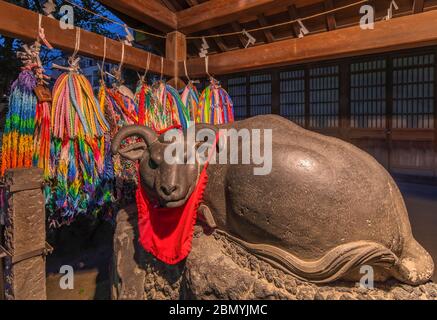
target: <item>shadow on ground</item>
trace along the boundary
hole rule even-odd
[[[58,230],[49,232],[48,240],[55,249],[52,255],[47,258],[47,294],[49,300],[106,300],[110,299],[110,283],[109,278],[112,255],[112,249],[113,227],[111,223],[104,221],[96,221],[85,218],[81,218],[70,226],[65,226]],[[60,287],[60,281],[62,276],[59,272],[62,265],[67,265],[72,266],[75,272],[74,285],[74,290],[62,290]]]

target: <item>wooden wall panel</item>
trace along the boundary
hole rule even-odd
[[[429,118],[430,111],[424,107],[422,95],[426,95],[426,101],[433,101],[435,106],[433,114],[437,120],[437,80],[437,67],[435,62],[437,55],[437,47],[427,47],[384,54],[335,60],[330,62],[325,62],[263,70],[228,76],[228,85],[238,78],[238,91],[246,102],[242,104],[238,96],[239,106],[247,110],[246,117],[253,116],[253,99],[250,79],[255,75],[270,74],[273,89],[279,85],[279,97],[274,97],[278,88],[272,91],[272,107],[279,102],[279,114],[305,127],[322,134],[339,138],[349,142],[366,151],[392,173],[420,177],[431,178],[437,181],[437,154],[434,148],[436,141],[436,130],[423,121],[407,121],[409,127],[392,128],[391,111],[398,117],[399,109],[395,100],[407,101],[413,96],[414,102],[402,117],[418,119],[423,115]],[[314,99],[315,91],[322,90],[323,101],[330,101],[330,96],[325,93],[331,91],[333,86],[336,90],[340,88],[339,115],[341,120],[331,127],[322,125],[311,127],[314,122]],[[332,73],[325,74],[321,71],[331,70],[328,67],[336,67],[334,74],[339,76],[339,87],[332,79]],[[435,88],[431,97],[429,88],[424,86],[432,82]],[[315,79],[322,79],[321,87],[313,83]],[[381,117],[381,121],[374,121],[376,116]],[[437,122],[431,122],[436,128]],[[407,92],[401,94],[400,89]],[[318,75],[317,70],[321,70]],[[412,91],[417,90],[417,94]]]

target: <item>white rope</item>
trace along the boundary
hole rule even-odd
[[[107,41],[106,37],[104,37],[104,41],[103,56],[102,65],[100,70],[101,74],[102,81],[104,81],[105,71],[104,72],[105,66],[106,57],[107,51]]]
[[[152,53],[148,52],[147,63],[143,78],[145,79],[150,68],[151,58],[151,54]]]
[[[106,57],[107,51],[107,40],[105,36],[104,38],[104,51],[103,55],[102,66],[106,65],[105,64]]]
[[[163,79],[163,75],[164,63],[164,59],[165,58],[161,57],[161,80],[160,78],[161,82]]]
[[[125,45],[126,44],[122,43],[122,50],[121,59],[119,67],[119,71],[121,72],[124,62],[125,56]]]
[[[187,78],[190,83],[191,81],[191,80],[189,76],[188,75],[186,60],[182,61],[184,62],[184,67],[186,78]]]
[[[37,42],[40,38],[42,26],[42,14],[39,14],[38,17],[38,23],[37,38]]]
[[[292,24],[298,22],[298,20],[304,21],[316,18],[330,14],[333,14],[339,11],[343,10],[363,4],[368,2],[371,0],[360,0],[360,1],[340,7],[329,10],[319,13],[305,17],[271,25],[264,26],[245,30],[247,32],[252,33],[258,31],[266,30]],[[244,34],[244,30],[238,31],[233,32],[213,34],[201,36],[187,36],[186,39],[189,40],[199,39],[206,38],[206,39],[211,38],[224,37]]]
[[[359,1],[340,7],[328,10],[309,16],[280,23],[249,29],[245,30],[250,33],[264,30],[271,29],[295,23],[299,20],[304,21],[335,13],[350,8],[369,2],[371,0],[359,0]],[[188,40],[207,38],[213,38],[240,35],[245,33],[242,31],[236,31],[234,32],[222,33],[205,35],[195,36],[191,36],[185,38]],[[94,15],[114,24],[124,27],[125,25],[109,18],[105,16],[92,11],[69,0],[63,0],[66,2],[78,8]],[[148,32],[136,28],[128,27],[138,33],[139,33],[163,39],[167,38],[167,36]]]
[[[50,44],[46,38],[44,28],[43,30],[42,23],[42,19],[43,17],[40,13],[38,16],[38,28],[37,33],[36,42],[40,43],[40,40],[42,40],[43,44],[46,45],[47,48],[51,50],[53,49],[52,45]]]
[[[209,72],[209,56],[205,56],[205,67],[206,73],[212,80],[213,78]]]
[[[76,27],[76,31],[75,48],[73,54],[69,57],[68,61],[69,67],[64,67],[58,66],[54,64],[53,65],[52,67],[55,68],[71,72],[78,72],[80,68],[79,64],[80,58],[76,58],[80,48],[80,28]]]
[[[76,36],[75,45],[75,49],[72,56],[72,60],[74,60],[74,59],[78,53],[80,49],[80,45],[81,37],[80,28],[76,27]]]
[[[148,72],[150,68],[151,57],[151,53],[149,52],[146,53],[148,54],[146,67],[143,75],[141,76],[139,72],[137,72],[138,77],[140,81],[144,84],[146,81],[146,77]]]

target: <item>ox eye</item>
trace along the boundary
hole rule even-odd
[[[154,170],[158,168],[158,164],[152,159],[149,159],[149,167]]]

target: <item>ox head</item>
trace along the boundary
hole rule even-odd
[[[158,136],[154,131],[147,127],[134,125],[122,128],[114,138],[112,142],[112,150],[113,154],[119,154],[124,158],[133,161],[139,161],[139,172],[143,188],[152,199],[158,200],[161,206],[171,208],[179,207],[185,204],[195,189],[200,169],[197,162],[189,164],[186,160],[176,164],[168,163],[165,158],[165,151],[170,143],[176,144],[179,143],[184,144],[184,158],[186,158],[186,146],[188,140],[184,139],[179,142],[168,142],[164,140],[164,135]],[[131,144],[121,150],[121,142],[130,137],[137,137],[141,138],[142,142]],[[200,146],[196,143],[196,147]]]

